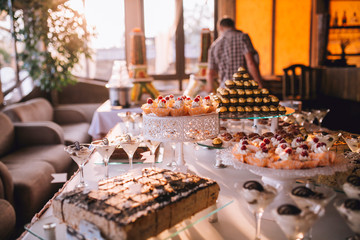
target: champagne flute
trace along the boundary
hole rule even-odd
[[[153,155],[154,157],[154,162],[152,163],[152,167],[156,166],[155,165],[156,160],[155,155],[155,152],[158,147],[159,146],[161,142],[157,141],[149,140],[145,140],[146,147],[147,146],[150,150],[151,155]]]
[[[255,240],[261,239],[260,237],[261,221],[265,208],[273,201],[277,194],[277,190],[270,186],[266,185],[264,186],[260,183],[256,181],[248,181],[243,184],[241,191],[243,199],[244,198],[248,205],[249,210],[254,214],[256,223],[256,231]]]
[[[138,138],[132,137],[128,134],[124,136],[124,137],[120,143],[121,146],[124,150],[128,156],[129,158],[130,167],[132,170],[133,166],[133,156],[139,145],[141,141]]]
[[[106,138],[102,139],[104,140],[98,140],[91,142],[91,144],[101,156],[103,160],[105,167],[105,179],[108,179],[109,177],[109,168],[108,166],[109,160],[115,149],[116,148],[116,144],[113,143],[109,143],[108,139]]]
[[[85,184],[84,177],[83,168],[86,163],[88,160],[94,149],[91,145],[92,144],[80,144],[78,141],[73,144],[65,147],[64,149],[71,157],[77,164],[80,170],[80,180],[79,184],[77,184],[75,188],[78,189],[84,188],[88,186],[86,182]]]

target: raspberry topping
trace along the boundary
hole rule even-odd
[[[183,97],[182,95],[182,99],[186,100],[184,99],[188,98],[184,95]]]
[[[174,94],[173,96],[172,94],[168,97],[173,98],[174,98]]]
[[[292,149],[291,148],[287,148],[286,150],[285,148],[285,152],[288,154],[291,154],[292,153]]]
[[[282,140],[282,137],[281,136],[277,136],[276,138],[278,141]]]
[[[197,95],[196,98],[200,98],[200,95]]]
[[[204,96],[204,99],[209,100],[210,98],[210,96],[206,96],[205,98]]]
[[[195,98],[194,101],[195,102],[199,102],[201,100],[199,98]]]
[[[242,145],[240,149],[242,150],[246,150],[248,148],[244,145]]]
[[[177,99],[178,101],[182,101],[184,100],[180,97],[178,97]]]
[[[266,147],[266,143],[262,142],[260,145],[261,148],[265,148]]]
[[[164,99],[161,100],[162,103],[166,103],[166,100]]]
[[[318,143],[319,141],[319,140],[316,136],[314,139],[313,137],[313,142]]]
[[[286,144],[282,144],[279,146],[283,149],[286,149],[287,147],[287,145]]]
[[[326,146],[326,144],[322,142],[318,142],[316,145],[317,148],[324,146]]]
[[[307,151],[303,151],[301,154],[301,156],[306,157],[310,156],[309,155]]]
[[[189,97],[187,98],[185,99],[189,101],[192,99]]]
[[[304,144],[299,147],[306,150],[310,148],[305,144]]]
[[[242,142],[242,145],[248,145],[249,144],[248,141],[246,141],[246,140]]]
[[[159,100],[163,99],[163,96],[159,95],[158,97],[158,101]]]
[[[148,104],[152,104],[153,102],[154,101],[150,98],[148,98],[147,102]]]
[[[170,97],[168,96],[164,98],[168,101],[170,100]]]
[[[304,140],[300,137],[298,137],[297,139],[296,137],[296,142],[302,142]]]
[[[270,140],[268,138],[264,138],[263,141],[265,144],[270,144]]]

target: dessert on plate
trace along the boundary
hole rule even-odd
[[[99,182],[99,188],[88,192],[78,191],[73,191],[61,194],[53,200],[53,211],[55,216],[68,225],[75,229],[79,228],[80,221],[85,219],[99,228],[103,236],[107,239],[145,239],[157,235],[164,230],[170,228],[183,220],[208,207],[215,204],[219,193],[219,187],[216,182],[207,178],[202,178],[196,175],[173,172],[169,170],[151,168],[153,169],[143,169],[139,176],[135,176],[128,174],[122,175]]]

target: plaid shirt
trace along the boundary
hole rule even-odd
[[[219,74],[220,80],[224,81],[228,79],[232,79],[232,76],[237,70],[240,66],[246,67],[245,54],[249,52],[255,53],[251,40],[248,35],[238,30],[227,30],[224,34],[214,41],[209,49],[208,64],[208,68],[213,70],[217,70]]]

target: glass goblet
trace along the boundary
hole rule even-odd
[[[128,156],[129,158],[130,167],[132,170],[133,166],[133,158],[134,154],[136,151],[138,147],[141,142],[138,138],[132,137],[130,135],[126,135],[122,141],[121,140],[120,145],[124,150]]]
[[[360,153],[360,136],[354,135],[344,135],[342,136],[344,140],[352,152],[359,153]]]
[[[73,144],[65,147],[64,149],[71,157],[77,164],[80,170],[80,180],[79,184],[76,185],[76,188],[83,188],[89,186],[85,183],[84,178],[83,167],[89,159],[89,158],[92,153],[94,149],[91,145],[92,144],[80,144],[77,142]]]
[[[345,220],[347,224],[350,228],[355,234],[355,235],[345,239],[350,240],[360,240],[360,223],[359,218],[360,204],[360,199],[356,199],[348,198],[344,200],[339,198],[334,201],[334,205],[337,210],[339,213]]]
[[[98,140],[91,142],[91,144],[101,156],[105,166],[105,179],[108,179],[109,177],[109,168],[108,166],[109,160],[115,149],[117,145],[118,144],[110,143],[106,139],[102,140]]]
[[[272,213],[276,222],[289,240],[299,240],[303,239],[309,230],[313,225],[318,218],[324,214],[324,209],[316,213],[307,209],[301,209],[294,205],[290,204],[284,204],[274,209],[273,209]]]
[[[118,115],[122,121],[125,125],[125,130],[126,132],[124,133],[128,133],[129,132],[130,122],[131,121],[130,117],[131,113],[129,112],[120,112],[122,113],[118,113]]]
[[[158,147],[159,146],[161,142],[157,141],[149,140],[145,140],[145,143],[146,145],[150,150],[151,155],[154,156],[154,160],[152,164],[153,168],[155,165],[156,160],[155,156],[155,152]]]
[[[330,113],[330,109],[317,109],[313,110],[313,112],[315,116],[318,120],[319,124],[320,129],[321,127],[321,125],[323,120],[328,113],[329,111]]]
[[[277,194],[277,190],[275,188],[266,185],[264,186],[260,183],[256,181],[248,181],[243,184],[241,191],[242,196],[247,203],[249,210],[254,214],[256,223],[256,229],[255,240],[260,240],[261,221],[265,208],[273,201]]]

